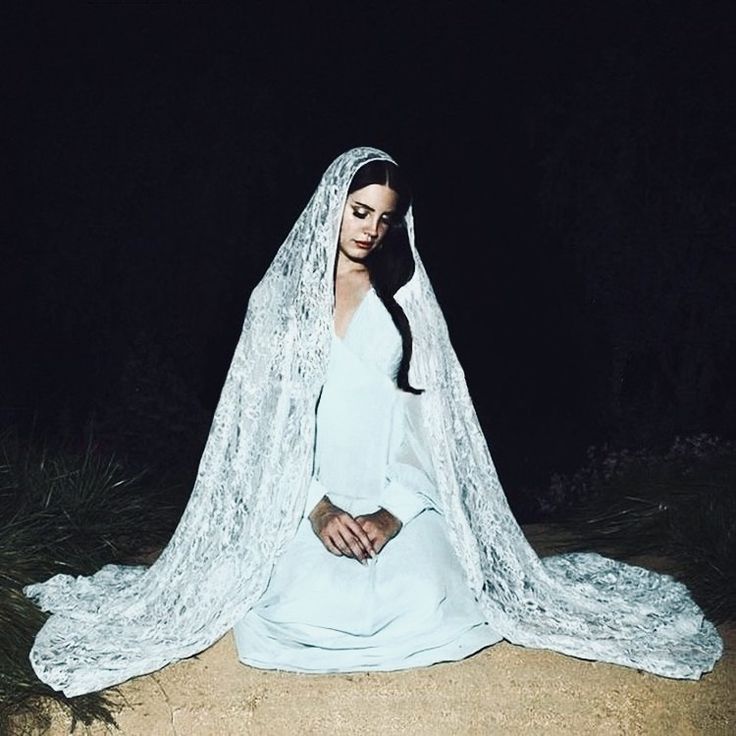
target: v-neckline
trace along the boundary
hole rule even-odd
[[[339,336],[335,328],[334,319],[334,315],[333,313],[332,326],[333,336],[339,341],[343,343],[349,334],[353,324],[370,295],[374,290],[372,286],[370,286],[351,315],[344,332],[342,336]]]

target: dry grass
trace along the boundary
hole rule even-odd
[[[143,551],[164,545],[176,524],[177,511],[166,499],[165,490],[152,487],[145,473],[128,473],[113,457],[98,455],[90,445],[81,454],[22,440],[15,433],[7,433],[0,438],[0,733],[9,732],[12,718],[16,732],[22,722],[24,731],[37,732],[50,724],[48,703],[50,698],[69,712],[72,722],[113,724],[113,694],[92,694],[69,699],[51,689],[36,678],[28,660],[28,653],[45,617],[22,593],[23,586],[46,579],[57,573],[88,574],[109,562],[119,562],[137,556]]]

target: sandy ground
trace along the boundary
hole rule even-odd
[[[305,675],[262,671],[239,664],[231,633],[198,657],[173,664],[157,673],[125,683],[118,689],[125,704],[115,717],[124,736],[207,736],[359,733],[363,736],[401,734],[433,735],[468,734],[680,734],[736,735],[736,626],[720,628],[726,642],[726,654],[711,673],[698,682],[670,680],[623,667],[581,660],[548,651],[526,649],[501,642],[463,661],[403,672],[344,675]],[[48,736],[69,734],[69,721],[59,713]],[[74,733],[108,734],[104,725],[87,730],[79,726]]]

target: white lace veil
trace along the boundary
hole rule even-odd
[[[218,403],[189,504],[170,543],[152,568],[107,566],[90,578],[59,576],[24,589],[43,609],[53,613],[37,636],[30,658],[40,679],[71,696],[108,687],[204,650],[230,629],[260,597],[267,584],[274,560],[293,536],[303,511],[312,468],[316,401],[323,382],[330,343],[336,244],[348,185],[358,167],[371,160],[390,158],[373,148],[355,148],[334,160],[250,299],[243,329]],[[409,382],[426,390],[419,400],[423,429],[453,547],[492,627],[511,642],[640,668],[671,677],[694,678],[711,669],[723,649],[720,638],[682,585],[667,577],[590,554],[571,554],[540,560],[527,543],[509,509],[471,402],[461,366],[450,344],[446,324],[415,246],[411,210],[407,216],[408,234],[416,265],[413,277],[395,296],[407,314],[415,343]]]

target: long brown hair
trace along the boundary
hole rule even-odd
[[[388,160],[375,160],[365,164],[357,170],[348,189],[348,194],[373,184],[386,185],[397,193],[398,201],[392,224],[378,248],[374,249],[364,260],[373,287],[392,319],[401,337],[402,345],[402,355],[396,375],[396,382],[399,388],[413,394],[423,393],[410,385],[408,376],[413,346],[411,328],[404,310],[394,297],[399,288],[408,282],[414,273],[415,265],[404,222],[404,218],[411,202],[411,191],[398,166]]]

